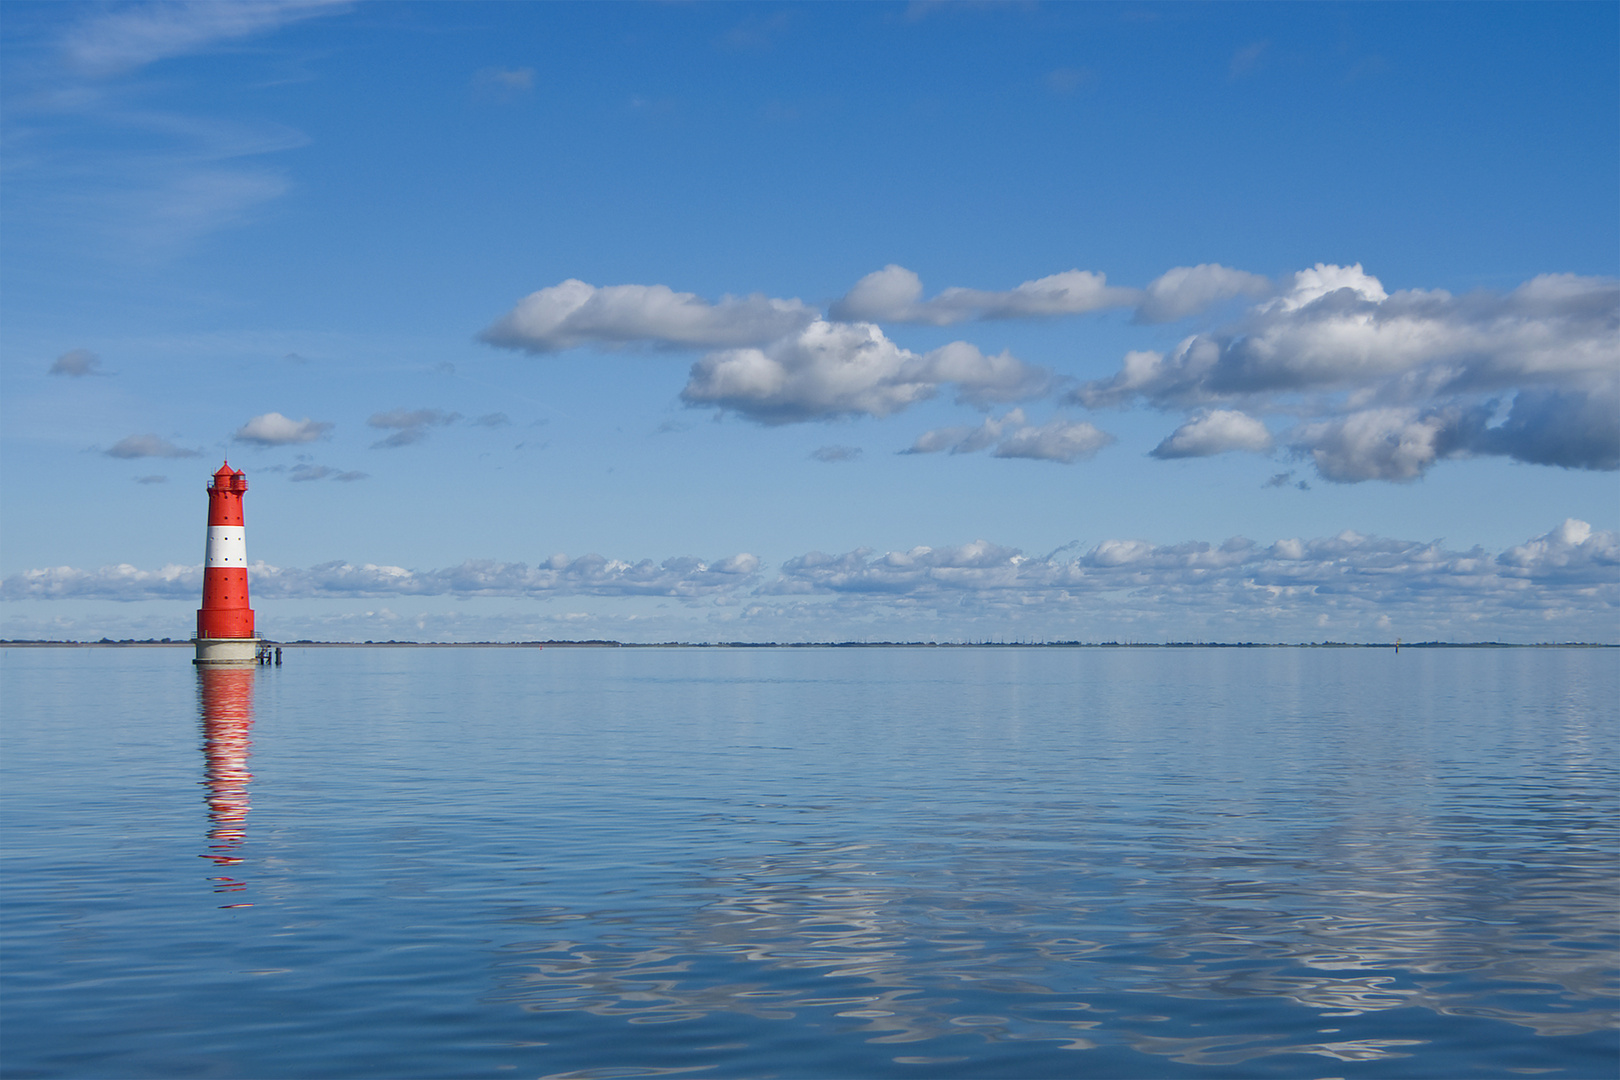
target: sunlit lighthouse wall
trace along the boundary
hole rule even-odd
[[[214,474],[208,487],[209,509],[202,605],[198,611],[195,664],[214,666],[253,665],[256,661],[258,643],[254,627],[254,611],[250,608],[242,500],[248,485],[242,470],[231,470],[227,462]]]

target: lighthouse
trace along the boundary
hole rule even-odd
[[[209,509],[202,605],[197,614],[196,665],[253,665],[256,660],[258,642],[254,628],[254,612],[250,609],[242,499],[248,485],[242,470],[231,470],[227,462],[214,474],[208,487]]]

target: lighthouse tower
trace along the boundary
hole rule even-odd
[[[209,511],[202,605],[197,614],[196,665],[254,665],[259,644],[254,632],[254,612],[250,609],[242,501],[248,485],[242,470],[231,470],[227,462],[214,474],[208,487]]]

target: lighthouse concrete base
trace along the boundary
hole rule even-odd
[[[259,639],[255,638],[229,638],[195,639],[196,653],[194,664],[208,666],[252,666],[256,664]]]

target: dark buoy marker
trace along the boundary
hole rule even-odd
[[[250,608],[242,498],[248,487],[243,470],[231,470],[227,462],[214,474],[208,487],[209,511],[202,602],[197,614],[196,656],[193,664],[211,666],[255,665],[260,643],[254,634],[254,611]]]

